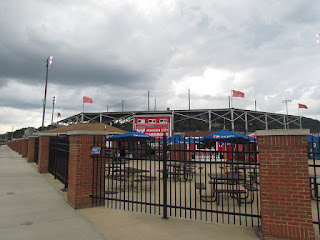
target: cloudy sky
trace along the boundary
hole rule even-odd
[[[1,0],[0,5],[0,133],[28,126],[41,127],[46,70],[46,59],[53,55],[53,62],[49,69],[46,116],[45,121],[46,125],[51,123],[52,105],[53,96],[57,96],[55,108],[54,122],[83,111],[82,96],[93,98],[93,104],[85,104],[85,112],[121,111],[123,101],[124,111],[147,110],[147,98],[149,90],[150,110],[179,109],[188,109],[188,88],[191,96],[191,108],[225,108],[229,107],[228,98],[232,89],[244,92],[245,98],[233,98],[233,107],[253,110],[256,99],[258,111],[281,113],[287,112],[283,99],[292,100],[288,105],[289,114],[298,115],[298,102],[307,105],[308,109],[300,109],[300,115],[320,120],[320,90],[319,86],[320,66],[320,45],[315,34],[320,33],[320,1],[289,0],[285,1],[267,0],[176,0],[63,0]],[[57,118],[57,112],[61,113],[62,118]]]

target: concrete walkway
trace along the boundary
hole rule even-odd
[[[106,239],[95,231],[88,221],[82,218],[44,178],[29,164],[19,155],[6,146],[1,146],[0,151],[0,239],[4,239],[9,240],[13,239],[34,240],[64,239],[73,240]]]
[[[0,239],[22,239],[26,240],[31,239],[35,240],[40,239],[87,239],[130,240],[165,240],[222,239],[255,240],[259,239],[254,228],[224,224],[208,223],[186,220],[170,218],[169,220],[164,220],[157,216],[132,212],[116,210],[101,207],[75,210],[66,202],[66,194],[59,190],[64,187],[58,180],[54,180],[52,174],[39,174],[34,167],[19,155],[6,146],[0,147],[0,215]]]

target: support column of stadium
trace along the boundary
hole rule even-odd
[[[247,113],[245,110],[245,133],[248,134],[248,124]]]
[[[234,110],[235,109],[231,108],[231,121],[232,131],[236,130],[235,129],[234,122]]]
[[[174,111],[172,111],[172,121],[171,122],[172,132],[173,134],[175,130],[174,125]]]
[[[268,116],[266,112],[265,115],[265,130],[268,130]]]

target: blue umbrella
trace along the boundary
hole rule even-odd
[[[251,137],[225,129],[222,129],[222,130],[206,136],[200,139],[201,140],[199,141],[221,140],[219,141],[230,142],[247,142],[245,141],[255,142],[255,139]]]
[[[318,142],[319,142],[319,137],[312,135],[308,135],[308,142],[315,142],[313,143]]]
[[[114,141],[128,139],[135,139],[139,140],[144,139],[150,139],[155,137],[142,133],[138,132],[134,130],[131,131],[123,134],[117,134],[113,136],[107,138],[106,140]]]
[[[180,144],[192,144],[199,143],[199,140],[197,139],[189,138],[185,138],[180,135],[175,135],[169,138],[167,138],[167,142],[169,143]]]
[[[313,159],[314,158],[318,160],[320,159],[319,148],[320,143],[319,140],[320,138],[316,136],[312,135],[308,135],[308,153],[309,159]]]

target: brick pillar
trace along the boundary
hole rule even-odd
[[[39,139],[39,144],[38,169],[39,173],[46,173],[48,172],[49,160],[49,152],[50,136],[41,136],[40,134]]]
[[[68,185],[68,203],[76,209],[81,208],[85,208],[93,206],[92,201],[91,195],[93,191],[92,189],[93,185],[93,160],[91,157],[91,148],[94,144],[94,135],[90,134],[86,135],[85,131],[76,131],[81,133],[69,133],[69,162]],[[95,169],[95,176],[103,176],[103,184],[104,182],[105,159],[101,159],[101,169]],[[99,136],[104,139],[104,140],[99,142],[105,142],[105,137],[106,136]],[[102,189],[102,196],[104,199],[104,189]],[[99,190],[99,180],[96,185]]]
[[[22,143],[21,139],[18,139],[17,142],[17,151],[21,156],[22,152]]]
[[[33,163],[34,161],[35,153],[34,155],[35,147],[35,141],[36,137],[29,137],[28,140],[28,154],[27,159],[29,163]]]
[[[21,153],[23,158],[26,158],[28,155],[28,139],[21,139],[21,147],[22,145],[21,149]]]
[[[315,239],[315,234],[313,226],[308,165],[308,141],[307,136],[310,130],[273,130],[269,131],[256,131],[258,142],[260,165],[260,187],[261,205],[262,227],[263,234],[266,239],[278,238],[285,239]]]

